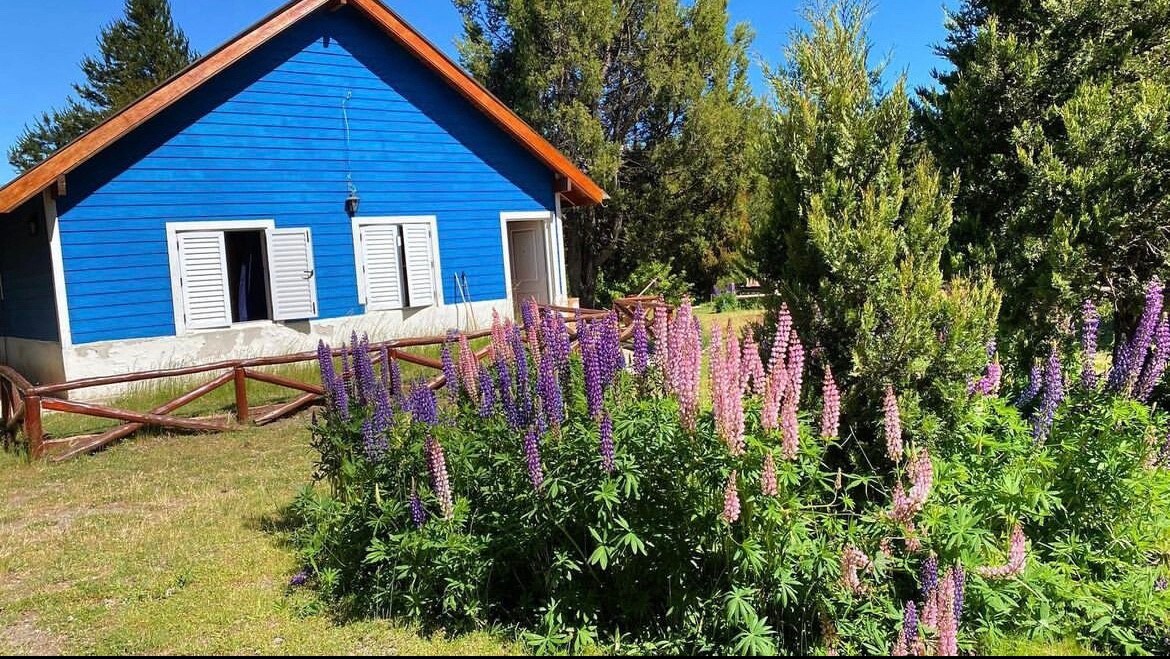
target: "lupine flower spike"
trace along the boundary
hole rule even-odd
[[[1082,305],[1081,357],[1082,361],[1082,367],[1080,379],[1081,386],[1086,389],[1096,389],[1098,377],[1095,366],[1095,360],[1097,352],[1100,320],[1095,304],[1087,298]]]
[[[831,366],[826,362],[822,388],[823,408],[821,422],[821,436],[828,439],[834,439],[838,437],[839,431],[840,407],[840,393],[833,376]]]
[[[1048,359],[1044,373],[1043,393],[1041,402],[1041,406],[1033,423],[1033,433],[1035,441],[1042,442],[1047,438],[1053,423],[1055,414],[1064,398],[1064,388],[1059,349],[1054,345]]]
[[[443,519],[450,519],[453,514],[454,505],[444,453],[441,445],[437,439],[432,436],[428,436],[425,445],[428,467],[432,483],[432,488],[439,501]]]
[[[1026,564],[1026,539],[1021,525],[1017,523],[1012,529],[1008,559],[1005,564],[998,566],[983,566],[977,569],[979,574],[989,579],[1005,579],[1017,576],[1023,572]]]
[[[957,623],[954,616],[955,586],[953,570],[949,570],[940,582],[937,597],[937,629],[938,639],[937,656],[957,656],[958,652],[957,639]]]
[[[750,391],[755,395],[763,394],[766,386],[766,376],[760,353],[753,335],[750,331],[746,334],[743,344],[743,355],[741,361],[742,366],[740,387],[745,392]]]
[[[767,451],[765,455],[761,476],[761,491],[764,496],[777,496],[778,490],[776,467],[773,455],[771,451]]]
[[[738,520],[741,511],[737,488],[738,471],[732,471],[725,486],[724,493],[724,501],[723,510],[721,514],[723,521],[729,524]]]
[[[892,384],[886,384],[885,395],[883,404],[885,437],[888,457],[894,462],[901,461],[903,453],[902,427],[897,399]]]
[[[871,562],[867,555],[854,546],[850,545],[843,550],[841,564],[842,583],[849,591],[856,595],[862,595],[866,589],[860,580],[859,571],[870,567]]]
[[[602,417],[599,428],[600,444],[600,452],[602,460],[602,469],[607,473],[612,473],[615,468],[615,447],[613,437],[613,424],[612,419],[606,411]]]
[[[530,428],[525,436],[524,447],[525,455],[529,477],[533,487],[536,490],[541,490],[543,483],[543,468],[541,460],[539,445],[539,438],[538,434],[534,428]]]

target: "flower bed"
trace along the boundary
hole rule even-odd
[[[1159,294],[1150,332],[1137,334],[1101,390],[1087,374],[1074,386],[1065,383],[1066,364],[1055,347],[1017,407],[999,395],[1002,374],[992,345],[987,369],[954,397],[954,428],[903,428],[895,390],[888,387],[879,427],[843,419],[835,377],[804,345],[785,313],[764,355],[751,338],[716,328],[705,351],[700,326],[686,301],[672,319],[636,317],[627,355],[616,318],[577,323],[579,351],[570,351],[570,330],[561,316],[525,306],[523,326],[495,322],[490,366],[479,364],[455,335],[442,353],[448,387],[437,394],[423,386],[403,387],[391,359],[379,374],[356,336],[338,377],[326,348],[321,359],[330,405],[313,426],[323,488],[307,489],[298,501],[297,545],[322,595],[352,613],[403,617],[449,632],[491,625],[513,626],[534,651],[546,653],[589,650],[761,654],[781,652],[955,654],[1012,632],[1040,638],[1074,636],[1108,651],[1151,652],[1165,649],[1168,480],[1157,463],[1166,421],[1142,400],[1147,378],[1157,383],[1165,366]],[[710,405],[699,394],[704,360],[710,371]],[[1086,332],[1096,337],[1096,318],[1086,318]]]

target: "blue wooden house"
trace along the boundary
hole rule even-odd
[[[521,298],[562,304],[567,296],[561,209],[603,202],[606,195],[593,181],[409,25],[377,0],[298,0],[291,2],[2,188],[0,192],[0,359],[37,381],[47,382],[310,349],[321,339],[338,342],[355,329],[377,339],[424,334],[488,323],[493,309],[509,315]]]

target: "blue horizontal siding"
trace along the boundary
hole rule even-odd
[[[0,336],[46,341],[59,341],[59,335],[50,251],[41,200],[37,197],[10,214],[0,214],[0,279]],[[36,222],[38,227],[35,235],[30,235],[28,227],[30,220]]]
[[[167,222],[272,219],[278,227],[307,227],[312,230],[321,318],[363,313],[358,303],[350,218],[344,213],[348,171],[359,191],[361,216],[436,215],[444,294],[448,303],[459,301],[453,275],[466,272],[474,301],[506,297],[499,219],[501,211],[552,210],[552,173],[402,48],[350,8],[316,14],[290,29],[69,175],[69,194],[58,206],[73,339],[78,343],[171,335],[175,332],[165,228]],[[348,130],[341,110],[347,93]]]

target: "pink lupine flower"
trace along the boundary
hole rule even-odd
[[[938,588],[936,597],[938,646],[937,651],[937,656],[957,656],[958,652],[957,639],[957,624],[954,605],[955,595],[955,582],[953,569],[948,569]]]
[[[761,492],[766,496],[777,496],[778,490],[776,468],[772,452],[768,451],[765,456],[761,477]]]
[[[905,639],[902,633],[898,632],[896,635],[896,639],[893,647],[891,651],[891,656],[909,656],[909,652],[905,643]]]
[[[745,392],[749,391],[757,395],[763,394],[766,386],[766,377],[764,367],[760,355],[759,348],[750,330],[746,335],[743,344],[743,355],[741,361],[742,366],[740,387]]]
[[[717,326],[712,329],[710,352],[713,410],[718,432],[733,456],[742,455],[744,448],[744,410],[739,369],[740,356],[738,342],[729,325],[725,335]]]
[[[781,404],[784,398],[789,380],[787,372],[782,363],[772,370],[768,378],[761,415],[761,425],[765,430],[773,431],[779,428],[779,415]]]
[[[738,475],[737,471],[732,471],[725,486],[724,495],[724,504],[721,518],[727,523],[733,523],[738,520],[741,511],[740,502],[737,490],[737,481]]]
[[[786,303],[783,303],[778,313],[776,331],[768,365],[769,374],[774,373],[777,369],[785,367],[785,361],[788,350],[788,343],[793,324],[792,318]]]
[[[909,492],[905,491],[901,483],[896,484],[893,496],[893,510],[891,514],[893,519],[904,524],[910,523],[916,514],[922,510],[928,498],[933,483],[933,467],[927,448],[923,447],[917,454],[908,467],[907,474],[911,482]]]
[[[859,595],[865,593],[865,586],[861,583],[858,571],[871,567],[871,562],[867,555],[854,546],[850,545],[843,550],[841,561],[841,576],[843,585],[853,593]]]
[[[786,366],[789,375],[790,383],[797,399],[799,399],[802,389],[805,355],[804,347],[795,329],[793,329],[790,335]]]
[[[433,490],[439,501],[442,513],[444,519],[450,519],[453,513],[453,499],[443,449],[439,441],[432,436],[427,436],[425,446],[428,468],[431,478]]]
[[[839,432],[840,406],[840,395],[830,365],[826,362],[822,388],[823,405],[821,424],[821,437],[836,439]]]
[[[667,369],[667,364],[669,360],[668,340],[668,316],[665,307],[661,306],[655,306],[653,312],[653,321],[652,331],[654,342],[654,354],[660,369],[665,373]]]
[[[921,616],[921,620],[923,624],[929,627],[937,627],[939,609],[937,591],[937,587],[927,594],[924,604]]]
[[[665,363],[669,388],[678,398],[682,423],[689,430],[694,430],[698,412],[698,399],[701,374],[701,357],[702,353],[701,326],[694,316],[690,299],[685,297],[674,317],[669,323],[667,347],[671,358]]]
[[[799,451],[799,424],[797,416],[797,410],[799,391],[795,384],[790,381],[787,393],[781,406],[780,423],[782,431],[782,457],[787,460],[795,459]]]
[[[902,428],[897,400],[892,384],[887,384],[883,405],[885,434],[888,456],[892,461],[897,462],[901,460],[903,456]]]
[[[459,357],[458,361],[459,381],[472,399],[478,402],[479,362],[470,346],[466,335],[461,333],[459,337]]]
[[[1021,575],[1026,565],[1026,538],[1021,525],[1017,523],[1014,526],[1011,534],[1008,560],[1005,564],[998,566],[983,566],[978,568],[978,573],[986,578],[993,579],[1005,579]]]
[[[512,356],[507,336],[507,332],[504,324],[501,320],[500,316],[497,310],[493,309],[491,332],[491,353],[494,360],[499,361],[511,360]]]

